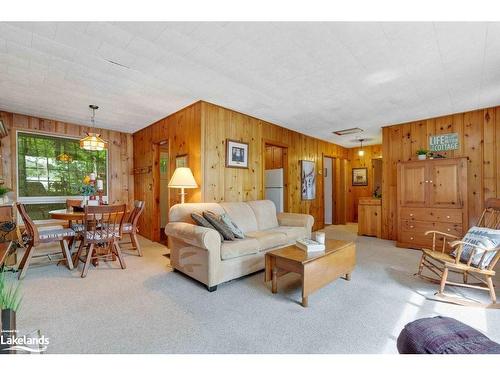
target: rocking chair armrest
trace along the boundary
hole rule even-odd
[[[487,249],[479,245],[474,244],[466,242],[459,240],[448,243],[452,246],[450,247],[455,247],[459,245],[468,245],[483,251],[486,252],[498,251],[498,248],[492,249]]]
[[[459,239],[459,237],[457,236],[442,232],[434,230],[430,230],[425,232],[424,235],[435,234],[441,235],[452,238],[457,239]]]

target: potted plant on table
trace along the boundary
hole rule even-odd
[[[81,186],[80,191],[83,196],[84,196],[84,200],[83,205],[87,205],[90,197],[95,195],[96,194],[96,190],[94,184],[93,184],[91,179],[89,176],[85,176],[85,177]]]
[[[418,160],[426,160],[427,154],[428,154],[428,150],[421,148],[416,152],[416,153],[418,157]]]
[[[11,346],[10,343],[12,343],[16,336],[16,314],[19,310],[21,304],[22,298],[20,294],[20,284],[8,284],[5,277],[5,273],[3,270],[0,274],[0,299],[1,317],[2,329],[1,333],[3,345]],[[3,352],[9,352],[8,350]]]
[[[7,194],[8,193],[12,190],[11,189],[0,185],[0,204],[2,204],[7,203],[8,199]]]

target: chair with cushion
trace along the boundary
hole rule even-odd
[[[123,223],[122,234],[129,234],[130,238],[133,249],[137,249],[138,255],[142,257],[142,251],[137,237],[138,229],[138,221],[142,213],[143,213],[145,204],[144,201],[140,201],[136,200],[134,203],[134,207],[129,216],[127,222]]]
[[[24,224],[25,229],[22,237],[25,249],[25,253],[18,268],[20,270],[19,279],[24,278],[29,267],[31,261],[34,256],[34,252],[36,247],[43,243],[59,242],[61,247],[61,251],[69,269],[73,269],[73,264],[68,245],[68,240],[75,236],[75,232],[70,228],[42,229],[44,228],[38,229],[28,214],[25,207],[22,203],[17,203],[16,205]],[[48,257],[50,260],[51,253],[34,257]]]
[[[461,239],[455,236],[437,231],[429,231],[424,234],[433,236],[433,249],[422,249],[422,254],[417,275],[430,281],[439,283],[440,287],[437,296],[449,302],[464,305],[471,305],[470,301],[445,295],[444,290],[446,285],[453,285],[489,291],[492,303],[484,306],[496,308],[500,307],[496,302],[496,294],[492,279],[495,274],[494,268],[500,257],[500,199],[491,198],[486,201],[485,208],[477,225],[469,229],[466,235]],[[461,274],[463,282],[456,282],[448,280],[449,272]],[[438,278],[422,275],[425,268]],[[470,277],[480,283],[470,283]]]
[[[118,259],[122,269],[126,268],[125,262],[122,255],[120,247],[118,243],[122,234],[123,219],[126,211],[126,204],[121,205],[99,206],[85,206],[84,223],[84,230],[81,242],[75,260],[76,267],[81,260],[84,264],[81,276],[82,278],[86,277],[91,261],[96,266],[100,260],[109,261]]]
[[[463,323],[452,318],[437,316],[436,317],[419,319],[407,324],[401,332],[397,340],[397,346],[399,354],[500,354],[500,344],[493,341],[477,330]]]

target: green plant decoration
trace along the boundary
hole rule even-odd
[[[0,186],[0,197],[6,196],[4,195],[11,191],[11,189],[4,186]]]
[[[418,149],[416,152],[417,155],[427,155],[429,151],[425,149],[421,148],[422,149]]]
[[[0,310],[12,310],[16,312],[19,311],[22,300],[22,297],[20,293],[20,284],[8,284],[5,278],[5,273],[3,270],[0,274]]]

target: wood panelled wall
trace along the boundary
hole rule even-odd
[[[315,217],[314,230],[324,227],[324,212],[323,182],[322,173],[317,176],[316,199],[308,201],[301,200],[300,173],[300,160],[310,160],[316,162],[316,168],[319,173],[323,170],[323,155],[336,158],[336,199],[336,222],[346,223],[345,206],[346,191],[341,189],[342,184],[347,181],[349,151],[343,147],[311,137],[247,115],[206,102],[201,102],[202,113],[203,165],[204,174],[203,183],[203,197],[205,202],[234,201],[244,201],[264,198],[263,187],[264,181],[265,143],[274,144],[288,147],[287,157],[288,161],[287,171],[288,195],[286,211],[298,213],[308,213]],[[226,139],[233,139],[249,143],[249,169],[225,168],[225,161]]]
[[[363,149],[366,153],[361,157],[358,155],[359,147],[349,149],[349,159],[350,161],[348,189],[347,204],[349,208],[347,211],[348,214],[347,221],[352,222],[358,222],[358,206],[359,198],[364,197],[372,197],[374,190],[374,177],[372,159],[381,158],[382,156],[382,145],[374,145],[370,146],[364,146]],[[364,168],[367,167],[368,177],[368,186],[352,186],[352,168]]]
[[[382,211],[382,234],[383,238],[396,240],[397,234],[397,223],[396,212],[397,200],[396,196],[397,186],[397,162],[417,159],[415,153],[420,148],[428,148],[428,139],[430,135],[458,132],[460,146],[458,150],[442,153],[448,157],[468,157],[468,178],[469,226],[474,225],[482,212],[485,199],[492,197],[500,197],[500,107],[489,108],[385,127],[383,129],[383,188]]]
[[[79,138],[84,136],[86,132],[90,131],[89,127],[64,122],[8,112],[0,112],[0,116],[9,131],[9,135],[0,140],[2,162],[0,168],[0,173],[4,178],[4,184],[15,192],[17,188],[16,173],[16,147],[16,130],[39,132],[56,136],[70,136]],[[109,142],[109,163],[108,174],[110,203],[133,203],[134,195],[133,172],[133,142],[132,135],[111,130],[97,129],[104,139]]]
[[[168,116],[133,134],[134,144],[134,172],[135,194],[136,199],[145,201],[145,210],[139,222],[141,235],[153,240],[158,241],[160,237],[159,180],[160,179],[158,162],[159,148],[159,142],[168,141],[169,165],[169,174],[172,175],[175,168],[175,156],[188,154],[188,163],[198,184],[202,184],[201,155],[202,150],[201,135],[201,103],[197,102],[175,113]],[[197,189],[186,189],[186,202],[202,202],[201,187]],[[172,205],[180,202],[179,189],[171,189],[169,195],[169,204]]]

